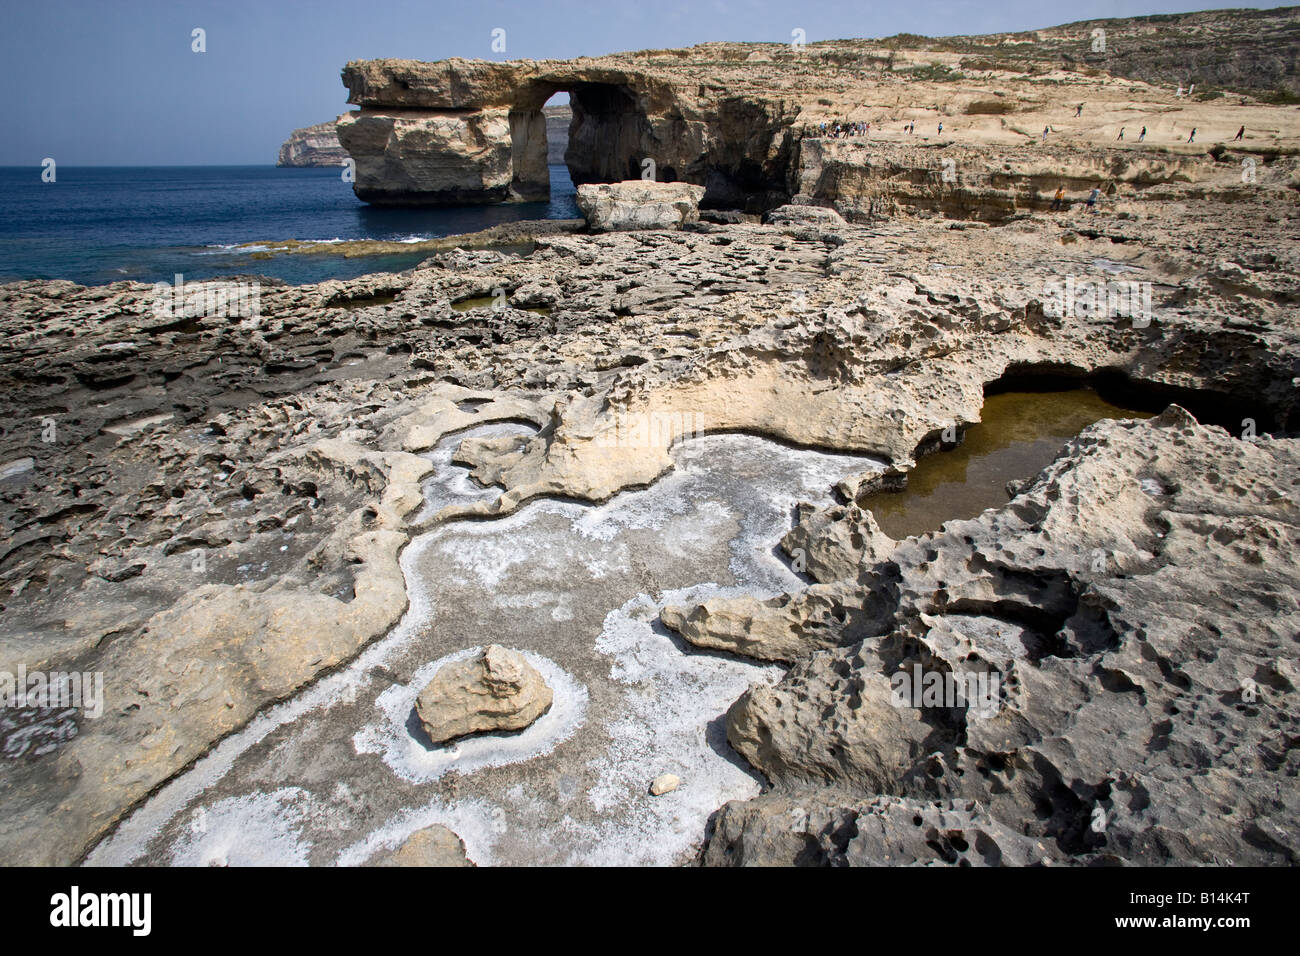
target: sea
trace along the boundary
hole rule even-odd
[[[546,202],[404,209],[370,206],[357,199],[338,168],[279,168],[271,166],[133,167],[55,167],[53,183],[42,181],[42,167],[0,167],[0,192],[6,209],[0,220],[0,283],[20,279],[67,279],[87,286],[127,280],[150,283],[173,280],[178,273],[193,280],[235,275],[264,275],[297,285],[382,271],[399,271],[413,267],[429,255],[428,251],[345,258],[342,254],[265,255],[265,249],[235,247],[290,239],[335,244],[347,240],[373,239],[406,243],[480,230],[512,220],[578,218],[574,188],[565,165],[551,165],[551,199]]]

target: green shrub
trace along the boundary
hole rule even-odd
[[[1300,103],[1300,95],[1299,95],[1287,88],[1279,87],[1271,91],[1260,94],[1257,98],[1262,102],[1274,105],[1290,105]]]
[[[913,67],[897,72],[908,75],[917,80],[936,82],[953,82],[962,80],[965,76],[961,71],[955,70],[941,63],[932,63],[926,66]]]

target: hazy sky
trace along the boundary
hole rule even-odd
[[[432,60],[453,56],[499,59],[561,57],[687,45],[710,40],[789,41],[792,28],[804,28],[808,41],[910,32],[934,36],[1023,30],[1094,18],[1252,5],[1228,0],[1199,4],[1194,0],[896,0],[795,0],[458,0],[454,2],[399,0],[220,0],[216,3],[170,0],[6,0],[0,53],[10,84],[5,93],[0,165],[38,166],[47,155],[66,165],[273,164],[280,144],[294,128],[322,122],[349,108],[338,71],[350,58],[401,57]],[[506,29],[506,53],[492,53],[491,34],[495,27]],[[206,53],[192,53],[191,31],[197,27],[206,30]]]

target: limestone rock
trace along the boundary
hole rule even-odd
[[[378,867],[472,867],[476,865],[468,859],[463,841],[452,831],[444,826],[435,824],[412,833],[397,849],[380,854],[368,861],[368,865]]]
[[[358,197],[373,204],[447,204],[471,202],[496,202],[509,199],[513,173],[510,141],[511,121],[507,110],[485,110],[472,113],[422,114],[371,112],[346,114],[337,121],[338,139],[356,161],[355,191]],[[540,132],[544,150],[545,129]]]
[[[849,795],[815,790],[801,790],[791,793],[769,793],[752,801],[728,803],[718,815],[716,831],[701,859],[705,866],[778,866],[782,865],[861,866],[956,865],[990,866],[1003,865],[1022,866],[1037,865],[1056,856],[1049,842],[1030,838],[990,817],[977,801],[933,801],[884,796],[855,800]]]
[[[729,710],[727,716],[728,742],[770,781],[836,780],[871,793],[897,793],[906,774],[927,750],[926,743],[932,731],[919,711],[895,706],[887,678],[861,670],[842,677],[836,670],[838,658],[824,650],[802,660],[776,689],[763,685],[752,686]],[[802,687],[828,687],[828,695],[799,693]],[[824,704],[830,698],[844,701],[829,716]]]
[[[1299,542],[1295,507],[1286,494],[1300,468],[1296,441],[1242,441],[1173,407],[1145,422],[1102,421],[1090,427],[1006,506],[901,543],[872,570],[889,586],[869,592],[878,605],[861,643],[808,653],[776,687],[754,686],[728,713],[728,739],[778,790],[798,793],[796,809],[814,822],[790,836],[791,799],[769,797],[723,808],[706,862],[946,863],[1279,861],[1296,859],[1299,848],[1281,821],[1296,814],[1296,799],[1267,781],[1272,723],[1294,698],[1295,684],[1279,675],[1299,622],[1300,567],[1283,556]],[[997,675],[1001,688],[991,713],[890,700],[890,677],[917,667],[960,675],[974,666]],[[753,609],[772,618],[750,625],[757,633],[774,631],[796,598]],[[1207,806],[1258,806],[1251,820],[1206,812]],[[1179,770],[1193,752],[1205,755],[1201,772]],[[857,834],[846,843],[814,836],[834,832]],[[900,800],[862,802],[863,795],[893,795]]]
[[[894,125],[863,143],[836,139],[813,166],[814,135],[795,152],[783,137],[788,118],[762,91],[781,77],[726,43],[705,52],[736,57],[727,104],[670,82],[675,54],[646,54],[638,68],[533,66],[505,89],[541,112],[550,79],[605,85],[575,107],[574,174],[622,180],[681,131],[678,179],[704,185],[747,216],[709,229],[591,234],[492,232],[431,242],[427,254],[520,244],[531,252],[456,252],[416,270],[293,286],[261,278],[261,316],[154,315],[155,288],[132,281],[87,287],[56,279],[0,283],[0,468],[19,466],[0,488],[0,671],[85,669],[105,673],[105,713],[68,729],[23,727],[0,729],[0,862],[68,865],[214,745],[394,627],[408,601],[400,554],[415,532],[451,518],[504,515],[542,496],[598,502],[678,469],[681,424],[884,458],[903,476],[944,427],[978,422],[986,388],[1027,375],[1116,377],[1186,402],[1197,419],[1176,412],[1144,426],[1105,424],[1063,443],[1056,463],[1012,483],[1015,500],[980,518],[896,543],[876,533],[864,507],[875,478],[842,483],[842,504],[800,512],[783,546],[819,584],[780,596],[716,605],[681,629],[687,639],[800,666],[736,718],[736,735],[785,793],[806,787],[827,826],[860,813],[881,779],[917,806],[936,799],[971,816],[922,822],[992,839],[1011,861],[1011,830],[1065,862],[1295,862],[1296,753],[1279,734],[1295,711],[1297,425],[1300,421],[1300,263],[1293,243],[1296,109],[1225,98],[1174,102],[1166,91],[1075,72],[1062,90],[1090,104],[1068,147],[1024,143],[1038,110],[1067,114],[1053,84],[999,76],[1016,111],[991,118],[964,111],[990,91],[888,76],[890,108],[952,100],[958,145],[912,141]],[[930,715],[923,757],[861,743],[850,714],[860,685],[916,665],[993,668],[1004,677],[1003,709],[991,719]],[[415,515],[432,445],[476,423],[531,422],[528,434],[462,440],[455,459],[504,492]],[[1155,318],[1148,330],[1103,315],[1047,316],[1042,289],[1068,275],[1097,283],[1124,276],[1154,284]],[[775,188],[877,215],[824,230],[758,224],[748,198]],[[1112,168],[1119,211],[1069,217],[1038,213],[1053,162],[1081,178]],[[1209,144],[1245,124],[1259,182],[1242,184],[1242,154],[1215,159],[1173,140],[1167,125],[1194,120]],[[628,77],[659,145],[595,107]],[[772,820],[736,828],[735,858],[761,859],[790,851]],[[1091,104],[1160,114],[1140,155]],[[979,215],[1002,207],[1015,225],[973,231],[908,211]],[[778,719],[787,707],[798,724],[823,722],[851,753],[840,755]],[[501,103],[486,99],[455,122],[499,131]],[[824,111],[863,104],[855,59],[838,75],[855,77]],[[501,288],[511,307],[457,312],[451,305]],[[868,814],[888,821],[868,860],[911,818],[904,809]],[[830,75],[812,49],[771,67]],[[1087,834],[1097,804],[1110,819],[1104,846]],[[439,110],[413,102],[406,119],[437,124]],[[380,121],[375,156],[403,146]],[[514,159],[490,189],[514,191]],[[57,442],[41,439],[44,415],[57,419]],[[955,159],[956,183],[944,180],[942,158]],[[1246,417],[1261,436],[1244,442]]]
[[[820,42],[811,56],[784,55],[747,43],[710,43],[691,48],[553,60],[367,60],[347,63],[341,77],[362,117],[400,114],[417,125],[459,117],[472,126],[483,115],[509,116],[510,131],[482,161],[504,176],[508,191],[485,185],[476,201],[541,198],[548,194],[544,105],[557,90],[570,93],[573,118],[564,159],[576,184],[619,181],[639,174],[643,159],[652,158],[666,178],[705,186],[709,205],[761,213],[800,197],[875,218],[906,208],[1001,221],[1025,209],[1047,209],[1059,183],[1078,201],[1095,183],[1118,180],[1124,190],[1204,179],[1217,164],[1184,135],[1193,126],[1226,140],[1242,122],[1252,131],[1252,147],[1281,145],[1273,131],[1290,127],[1281,108],[1231,97],[1170,99],[1192,62],[1203,82],[1220,90],[1295,91],[1296,15],[1291,8],[1262,12],[1215,11],[1171,16],[1157,30],[1141,19],[1105,20],[1110,46],[1101,54],[1080,53],[1072,27],[956,40],[974,54],[934,61],[934,50],[856,40]],[[393,138],[361,137],[344,142],[358,163],[357,195],[370,202],[438,202],[441,188],[427,189],[426,163],[463,165],[471,151],[453,162],[445,138],[429,142],[429,152],[395,126]],[[819,135],[822,124],[846,120],[873,123],[870,135],[831,139]],[[1138,115],[1148,116],[1151,152],[1132,149]],[[1014,77],[1006,61],[972,51],[1016,49]],[[1089,113],[1075,122],[1060,121],[1079,99],[1089,101]],[[1088,142],[1090,155],[1057,151],[1058,141]],[[1237,163],[1219,163],[1217,188],[1226,188]],[[1057,70],[1071,78],[1058,91],[1039,78]],[[937,64],[948,76],[932,80],[916,74]],[[939,135],[934,104],[941,102],[946,123]],[[998,146],[998,155],[980,156],[972,147]],[[1045,124],[1054,129],[1049,143],[1036,141]],[[1155,86],[1116,80],[1120,75],[1141,78]],[[1126,123],[1130,138],[1117,140]]]
[[[782,549],[816,580],[823,582],[836,581],[856,578],[890,555],[897,543],[880,529],[871,511],[851,503],[819,511],[801,508],[799,523],[782,540]]]
[[[800,204],[787,204],[772,210],[765,215],[764,221],[770,224],[777,225],[795,224],[821,226],[844,225],[844,218],[834,209],[821,206]]]
[[[569,138],[569,130],[573,115],[571,107],[567,105],[546,106],[543,110],[545,118],[547,141],[547,165],[564,165]]]
[[[748,596],[714,599],[690,608],[668,605],[660,613],[661,622],[697,647],[740,654],[762,660],[790,663],[819,648],[832,647],[859,637],[871,604],[860,589],[833,584],[815,586],[794,594],[763,600]]]
[[[650,784],[649,791],[653,796],[660,796],[674,791],[679,787],[681,782],[679,777],[670,773],[666,773],[655,778]]]
[[[282,167],[316,167],[343,166],[348,158],[348,152],[341,146],[336,129],[336,120],[295,130],[281,147],[276,165]]]
[[[415,708],[424,730],[434,744],[477,733],[521,730],[531,724],[551,708],[553,693],[537,670],[519,653],[494,644],[470,659],[444,665],[419,694]]]
[[[678,229],[683,223],[699,221],[699,202],[704,193],[703,187],[682,183],[662,183],[638,180],[630,180],[618,183],[578,186],[577,203],[593,231],[611,231],[649,229]]]

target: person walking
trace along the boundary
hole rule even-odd
[[[1075,118],[1081,117],[1083,109],[1084,104],[1080,103],[1076,108]]]
[[[942,135],[943,129],[943,125],[942,121],[940,121],[937,128],[938,130],[938,135]]]
[[[1116,141],[1123,141],[1124,139],[1125,128],[1121,127]]]
[[[1041,136],[1041,140],[1044,144],[1047,138],[1050,127],[1049,126],[1045,126],[1042,132]]]
[[[1234,136],[1234,141],[1242,141],[1244,136],[1244,124],[1239,129],[1235,137]]]
[[[1100,191],[1099,187],[1094,187],[1091,191],[1086,201],[1087,208],[1091,214],[1096,214],[1097,210],[1097,205],[1100,195]]]
[[[1138,142],[1143,142],[1147,133],[1147,129],[1144,125],[1140,132],[1139,138]]]
[[[1064,187],[1059,185],[1051,206],[1053,211],[1059,211],[1062,207],[1064,199]]]
[[[1193,127],[1189,136],[1188,143],[1193,143],[1197,128]]]

